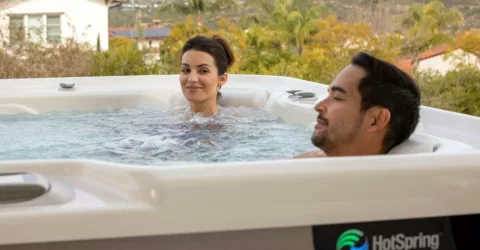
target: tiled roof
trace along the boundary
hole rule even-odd
[[[419,57],[419,61],[420,61],[441,55],[456,49],[461,49],[461,46],[452,46],[447,44],[443,44],[443,45],[436,46],[428,50],[421,53],[420,53]],[[408,73],[412,73],[413,63],[413,58],[414,57],[411,56],[400,59],[394,64],[401,69]],[[480,53],[472,53],[475,55],[480,57]]]
[[[419,56],[419,60],[423,60],[436,56],[443,54],[452,50],[453,48],[454,47],[447,45],[449,44],[444,44],[432,48],[429,50],[422,52]]]
[[[166,27],[150,27],[145,29],[144,30],[144,38],[163,38],[168,37],[168,36],[170,32],[170,28]],[[137,29],[135,28],[110,28],[109,33],[112,37],[121,36],[129,38],[138,38]]]
[[[419,54],[419,61],[420,61],[446,53],[456,48],[447,44],[443,44],[443,45],[436,46]],[[413,65],[413,58],[412,56],[408,56],[399,60],[395,65],[406,72],[410,74],[412,73]]]
[[[399,68],[407,73],[412,74],[413,74],[413,69],[412,60],[408,59],[400,59],[395,65]]]

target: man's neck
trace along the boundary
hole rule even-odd
[[[341,146],[330,149],[325,149],[325,154],[327,157],[348,156],[358,156],[377,155],[382,154],[382,147],[380,143],[380,145],[372,143],[368,143],[370,144],[355,145],[349,144],[351,145],[341,145]]]

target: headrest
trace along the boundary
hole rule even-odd
[[[439,144],[438,140],[436,138],[423,134],[416,132],[419,131],[423,131],[424,129],[423,124],[419,123],[415,131],[415,133],[410,136],[410,138],[390,150],[388,154],[402,154],[417,153],[421,153],[434,152],[438,148]],[[306,129],[307,132],[313,132],[316,122],[312,122]]]
[[[414,135],[416,133],[422,133],[425,129],[423,125],[423,123],[419,122],[418,123],[414,132],[413,131]]]
[[[473,149],[473,147],[467,144],[457,141],[444,138],[437,138],[438,142],[438,145],[436,151],[435,149],[435,153],[444,153],[459,152],[468,151],[472,149]]]
[[[415,133],[407,140],[391,150],[388,154],[395,154],[418,153],[430,152],[439,153],[445,153],[462,152],[467,151],[473,148],[473,147],[467,144],[457,141],[448,139],[441,137],[437,137],[429,135],[423,134]]]
[[[263,108],[268,99],[269,95],[264,91],[260,90],[242,89],[225,89],[221,91],[222,97],[219,101],[219,105],[226,107],[229,106],[238,107],[242,106],[244,107]],[[175,106],[181,106],[188,105],[188,102],[185,98],[181,92],[179,93],[175,93],[170,96],[169,104]]]
[[[423,124],[419,123],[414,133],[407,140],[390,150],[388,154],[401,154],[424,153],[449,153],[454,152],[467,151],[473,148],[473,147],[464,143],[444,138],[437,137],[421,133],[418,132],[424,130]],[[306,128],[307,132],[313,132],[316,122],[313,122]]]
[[[435,151],[439,146],[439,142],[436,138],[423,134],[418,133],[414,133],[407,140],[390,150],[388,154],[400,154],[423,153],[431,153]],[[313,123],[308,126],[306,130],[309,132],[313,132],[316,123]]]
[[[433,137],[423,134],[411,134],[410,138],[401,143],[389,151],[388,154],[402,154],[423,153],[433,153],[437,148],[439,144],[437,139]]]

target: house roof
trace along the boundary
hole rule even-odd
[[[419,59],[419,60],[423,60],[440,55],[441,55],[450,51],[457,48],[452,47],[447,44],[443,44],[443,45],[436,46],[428,50],[421,53],[420,52]]]
[[[163,38],[168,37],[168,36],[170,32],[170,28],[166,27],[149,27],[144,29],[144,38]],[[111,37],[121,36],[129,38],[139,38],[137,33],[137,29],[135,28],[112,28],[108,31]]]
[[[420,53],[418,57],[419,61],[425,60],[436,56],[441,55],[455,49],[455,48],[447,44],[443,44],[441,45],[432,47],[432,48],[421,53]],[[413,56],[406,56],[395,63],[396,66],[402,70],[409,74],[413,74]]]
[[[419,54],[419,61],[425,60],[433,57],[438,56],[457,49],[462,49],[461,46],[453,46],[446,44],[441,44],[443,45],[436,46]],[[395,64],[396,66],[405,71],[408,73],[412,73],[413,65],[413,58],[412,56],[408,56],[398,60]],[[475,55],[479,57],[480,57],[480,53],[472,53]]]
[[[26,2],[30,0],[0,0],[0,10],[2,10],[6,9],[11,8],[18,5]]]
[[[395,63],[395,64],[397,67],[409,74],[413,74],[413,68],[412,61],[409,59],[402,59]]]

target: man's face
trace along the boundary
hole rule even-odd
[[[311,139],[313,144],[324,151],[327,152],[342,145],[349,144],[355,141],[363,131],[364,115],[361,111],[361,97],[358,88],[359,81],[366,75],[365,71],[359,67],[354,65],[349,65],[341,71],[330,85],[329,90],[329,96],[316,105],[315,109],[318,113],[317,123]]]

